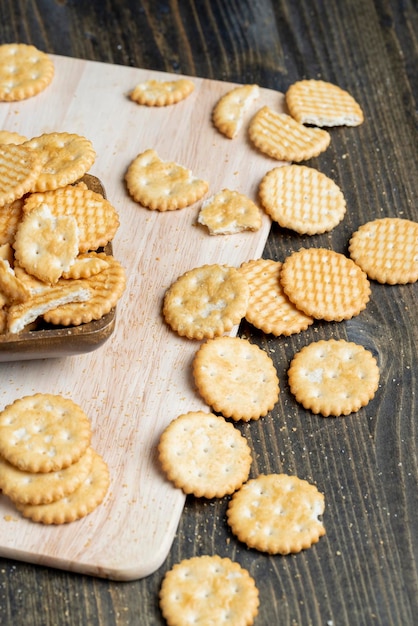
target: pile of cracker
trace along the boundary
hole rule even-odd
[[[112,204],[83,180],[97,156],[91,142],[86,138],[75,133],[58,132],[46,133],[30,139],[5,131],[0,131],[0,333],[17,334],[36,327],[36,323],[41,319],[48,324],[63,326],[75,326],[99,319],[114,307],[124,291],[126,280],[124,268],[114,257],[103,250],[112,240],[119,226],[119,215]]]
[[[15,400],[0,412],[0,491],[11,500],[24,517],[47,525],[73,522],[91,513],[104,499],[109,486],[109,472],[106,463],[91,445],[92,433],[90,421],[80,406],[64,396],[43,393],[38,393]]]

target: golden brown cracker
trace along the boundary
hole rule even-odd
[[[67,397],[46,393],[37,393],[19,398],[4,408],[0,413],[0,453],[2,457],[19,469],[31,472],[42,472],[57,471],[67,467],[78,460],[90,445],[91,435],[91,428],[90,421],[80,406]]]
[[[230,139],[235,138],[241,130],[246,115],[252,105],[259,97],[260,90],[258,84],[246,84],[231,89],[220,98],[214,107],[212,114],[212,119],[215,126],[223,135]]]
[[[302,248],[287,257],[283,263],[280,275],[280,279],[284,292],[295,305],[306,314],[315,318],[330,321],[341,321],[357,315],[365,308],[370,297],[370,284],[364,271],[355,263],[344,255],[324,248]]]
[[[241,321],[245,314],[248,302],[249,288],[245,278],[234,268],[226,265],[216,264],[210,264],[191,269],[176,279],[166,292],[163,304],[163,315],[168,325],[181,336],[187,337],[191,339],[200,339],[218,336],[230,330]]]
[[[316,414],[321,413],[324,417],[346,415],[357,411],[374,397],[379,381],[379,369],[375,357],[361,345],[343,340],[330,339],[312,343],[304,347],[293,357],[288,372],[290,390],[298,402]]]
[[[317,156],[327,148],[330,142],[330,134],[323,129],[307,127],[301,124],[285,113],[279,113],[267,106],[263,106],[254,116],[250,122],[248,131],[251,143],[263,153],[277,160],[299,162],[307,160]]]
[[[364,114],[359,105],[349,93],[338,86],[322,80],[312,80],[301,80],[294,83],[289,87],[285,95],[286,104],[292,117],[302,124],[310,124],[322,127],[330,127],[343,125],[350,126],[356,126],[364,122]]]
[[[208,190],[208,183],[194,176],[192,171],[181,165],[174,162],[162,161],[155,150],[149,149],[137,156],[129,166],[125,178],[129,193],[134,200],[150,210],[166,211],[184,208],[200,200]]]
[[[236,428],[222,417],[202,411],[192,411],[179,416],[170,423],[162,433],[158,446],[159,459],[162,467],[169,480],[177,487],[182,489],[186,494],[193,494],[197,497],[214,498],[233,493],[248,477],[251,464],[251,452],[246,440]]]
[[[330,231],[343,220],[346,210],[346,203],[343,193],[337,184],[324,174],[315,169],[302,165],[292,164],[286,167],[279,167],[269,171],[262,179],[259,188],[259,193],[262,205],[268,215],[282,227],[290,229],[302,234],[314,235]]]
[[[203,202],[200,209],[197,222],[207,227],[210,235],[225,235],[239,233],[245,230],[256,231],[260,229],[262,222],[260,210],[256,204],[249,198],[245,195],[233,190],[223,189]]]
[[[31,45],[19,43],[9,43],[0,46],[0,101],[19,101],[36,95],[45,89],[52,81],[54,74],[54,64],[50,56]]]
[[[139,104],[149,106],[154,106],[158,107],[171,105],[180,102],[189,96],[194,90],[194,84],[192,80],[185,78],[170,80],[171,81],[153,79],[141,82],[137,85],[130,94],[130,98]]]
[[[401,218],[386,217],[370,221],[362,225],[351,237],[349,244],[349,255],[366,273],[370,279],[386,284],[403,284],[416,282],[418,278],[418,223],[413,221]]]
[[[312,546],[326,533],[323,524],[318,518],[324,513],[324,497],[315,486],[297,477],[284,474],[262,474],[246,483],[232,495],[227,511],[227,522],[238,539],[251,548],[271,554],[286,554],[297,553]]]
[[[32,150],[25,144],[2,144],[0,147],[0,208],[22,197],[28,192],[34,189],[42,168],[42,155]]]
[[[175,565],[164,575],[159,594],[159,600],[163,616],[168,626],[183,626],[187,624],[199,624],[203,626],[227,624],[229,626],[251,626],[258,612],[259,600],[259,593],[254,581],[246,569],[242,568],[237,562],[216,555],[210,556],[204,555],[186,559]]]
[[[313,318],[300,311],[289,299],[284,292],[280,282],[280,272],[282,264],[273,260],[265,259],[256,259],[242,264],[239,270],[245,277],[249,285],[250,293],[245,317],[248,322],[265,333],[277,336],[283,335],[287,336],[304,330],[314,322]]]
[[[265,415],[272,409],[278,400],[280,389],[276,370],[270,357],[259,347],[242,338],[224,336],[209,340],[202,344],[195,355],[192,366],[193,377],[199,393],[208,405],[225,417],[243,421],[256,420]]]

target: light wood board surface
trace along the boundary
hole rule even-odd
[[[117,308],[116,330],[109,341],[92,353],[66,358],[0,363],[0,410],[18,397],[39,392],[63,394],[79,403],[93,422],[93,445],[109,465],[112,485],[104,503],[90,515],[72,524],[50,527],[24,520],[6,497],[0,495],[0,556],[117,580],[139,579],[155,571],[166,558],[174,537],[184,503],[184,495],[163,477],[156,458],[156,445],[163,428],[179,414],[191,410],[208,409],[196,393],[189,366],[200,343],[177,337],[161,319],[161,302],[166,289],[182,272],[205,263],[225,263],[236,267],[243,261],[261,256],[271,226],[266,215],[258,232],[212,237],[196,221],[200,202],[186,209],[164,213],[149,211],[129,199],[124,182],[125,171],[136,154],[153,147],[162,159],[179,162],[210,183],[209,195],[228,186],[256,199],[260,178],[279,163],[264,156],[251,147],[244,132],[237,139],[227,140],[211,124],[212,106],[233,84],[194,78],[195,92],[184,101],[170,107],[145,108],[129,100],[128,93],[140,81],[151,78],[173,79],[175,75],[54,56],[56,72],[53,82],[42,94],[19,103],[0,103],[0,128],[34,137],[46,132],[68,132],[82,134],[91,140],[98,155],[90,172],[103,182],[109,200],[119,211],[121,224],[113,243],[114,256],[125,266],[128,278],[127,288]],[[255,108],[267,104],[282,112],[283,95],[263,88]]]

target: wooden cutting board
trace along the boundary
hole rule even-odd
[[[171,546],[184,505],[184,495],[164,478],[157,463],[156,446],[161,432],[174,417],[190,410],[207,409],[194,389],[189,366],[200,343],[180,338],[164,325],[161,315],[161,304],[165,290],[184,271],[206,263],[223,263],[238,266],[241,262],[261,256],[271,226],[265,214],[259,232],[213,237],[196,225],[199,203],[183,210],[164,213],[148,211],[128,198],[123,178],[129,163],[138,153],[153,147],[162,159],[179,162],[210,183],[209,195],[228,186],[256,199],[260,178],[278,163],[252,149],[244,133],[235,140],[227,140],[211,125],[211,111],[218,98],[235,85],[193,77],[196,89],[188,99],[171,107],[148,108],[132,103],[127,94],[140,81],[151,78],[172,79],[175,75],[54,56],[56,72],[53,82],[42,94],[19,103],[0,103],[0,128],[18,132],[30,138],[46,132],[68,132],[82,134],[91,140],[98,155],[90,172],[102,180],[111,203],[118,209],[121,225],[113,243],[114,256],[125,266],[128,278],[127,288],[117,308],[116,330],[110,339],[94,352],[74,357],[0,363],[0,410],[18,397],[39,392],[62,394],[78,403],[92,420],[94,448],[107,460],[111,476],[111,487],[104,503],[89,516],[68,525],[49,527],[23,519],[5,496],[0,496],[0,556],[117,580],[133,580],[150,574],[163,563]],[[263,88],[256,107],[266,104],[283,111],[283,95]]]

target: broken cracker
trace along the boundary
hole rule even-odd
[[[227,189],[224,189],[203,202],[200,209],[197,222],[207,227],[211,235],[235,234],[246,230],[257,231],[261,226],[262,222],[260,210],[256,204],[248,197],[238,192]]]
[[[213,110],[212,115],[213,122],[216,128],[224,135],[230,139],[235,138],[241,130],[245,116],[253,103],[258,99],[260,91],[258,85],[254,84],[248,84],[233,88],[223,95],[216,104]]]

